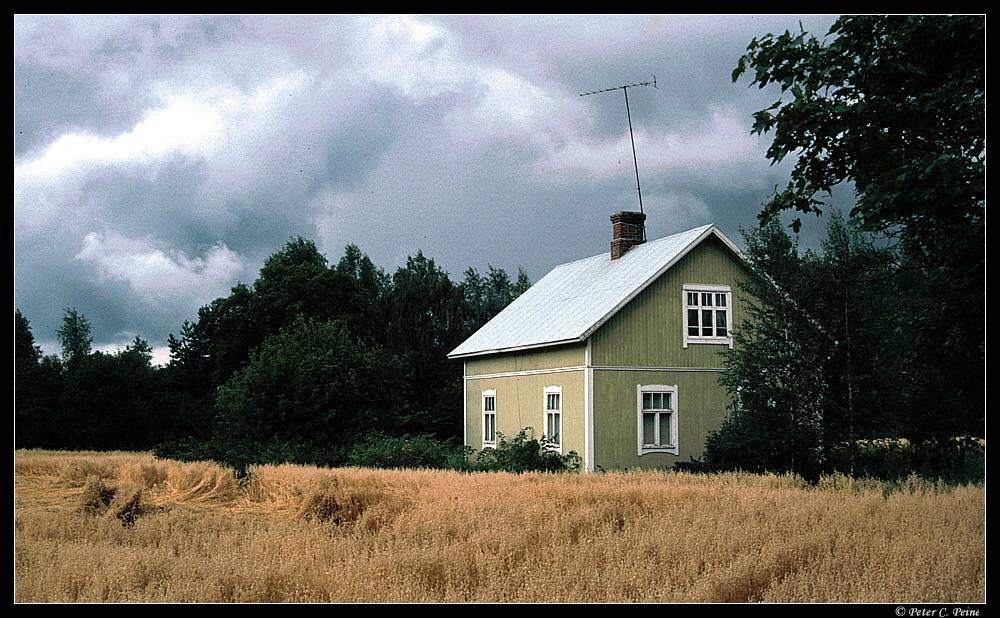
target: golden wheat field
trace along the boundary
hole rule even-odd
[[[920,601],[983,602],[985,597],[985,500],[983,487],[948,488],[915,481],[891,493],[878,483],[829,477],[813,488],[793,477],[646,472],[591,475],[522,474],[315,468],[288,465],[256,467],[239,483],[230,470],[213,463],[180,463],[140,453],[16,451],[15,456],[16,601],[594,601]]]

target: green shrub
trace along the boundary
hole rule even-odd
[[[375,434],[346,448],[333,445],[306,443],[295,444],[277,439],[248,441],[239,444],[213,441],[202,442],[192,438],[161,444],[154,452],[157,457],[188,461],[215,460],[233,468],[240,477],[250,465],[291,463],[329,467],[344,465],[377,468],[429,468],[465,471],[503,471],[519,473],[533,471],[575,471],[581,467],[581,459],[575,450],[563,455],[551,449],[549,441],[529,439],[525,429],[509,440],[500,433],[497,448],[487,448],[475,455],[472,448],[456,444],[451,440],[440,440],[431,435],[397,436]]]
[[[456,445],[450,440],[441,441],[429,435],[405,436],[389,436],[377,434],[350,448],[346,456],[346,463],[350,466],[384,468],[431,468],[469,470],[471,466],[469,459],[472,451],[469,447]]]
[[[506,471],[510,472],[549,471],[557,472],[579,470],[581,460],[575,450],[563,455],[549,448],[550,444],[544,437],[541,441],[527,438],[526,429],[522,429],[510,442],[502,434],[498,434],[498,446],[494,449],[485,449],[478,454],[473,468],[480,471]]]

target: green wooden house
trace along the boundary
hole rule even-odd
[[[750,274],[737,247],[716,225],[707,225],[653,241],[645,242],[644,214],[631,212],[613,213],[611,252],[559,265],[448,355],[464,361],[464,408],[465,444],[479,450],[496,446],[499,433],[510,437],[527,427],[534,438],[546,437],[559,452],[577,451],[587,471],[639,467],[671,467],[675,462],[701,458],[707,433],[718,428],[727,415],[728,394],[718,381],[722,370],[722,350],[733,347],[733,329],[745,318],[739,283]]]

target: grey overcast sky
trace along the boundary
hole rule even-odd
[[[90,319],[97,349],[115,350],[139,333],[154,345],[158,362],[166,360],[165,337],[238,281],[252,282],[264,259],[296,234],[313,239],[332,263],[353,242],[390,273],[420,248],[458,280],[467,267],[524,267],[535,281],[557,264],[609,250],[611,212],[638,208],[624,102],[619,92],[580,98],[577,93],[646,79],[655,74],[659,86],[629,92],[650,239],[713,221],[737,241],[740,227],[753,225],[762,200],[788,177],[788,163],[772,167],[763,156],[772,139],[750,135],[751,113],[775,101],[779,93],[731,83],[730,73],[752,37],[799,27],[824,36],[835,16],[665,16],[181,16],[15,16],[15,300],[46,352],[58,352],[55,336],[64,307],[74,306]],[[822,235],[824,223],[806,219],[802,240],[808,246]]]

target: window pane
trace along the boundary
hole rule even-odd
[[[697,293],[687,292],[687,305],[693,306],[697,306],[698,297]]]
[[[727,336],[726,311],[716,311],[716,336],[723,337]]]
[[[717,293],[715,296],[716,302],[716,306],[725,307],[727,303],[725,294]]]
[[[651,445],[655,444],[655,414],[642,414],[643,426],[643,445]]]
[[[712,310],[702,310],[702,332],[703,336],[712,336],[713,332],[712,325]]]
[[[702,306],[712,306],[712,293],[702,293],[701,298],[702,296]]]
[[[560,420],[558,414],[550,414],[550,430],[549,434],[551,442],[560,443]]]
[[[699,322],[698,318],[699,314],[698,310],[694,309],[688,309],[688,323],[689,327],[693,327],[697,329]]]
[[[643,393],[642,398],[643,403],[642,404],[643,409],[648,409],[652,408],[652,393]]]
[[[670,431],[671,427],[671,414],[661,414],[659,419],[660,439],[658,444],[663,445],[668,445],[672,444]]]
[[[663,393],[663,409],[671,409],[671,393]]]
[[[553,397],[553,409],[555,410],[559,410],[560,408],[560,394],[554,394]]]

